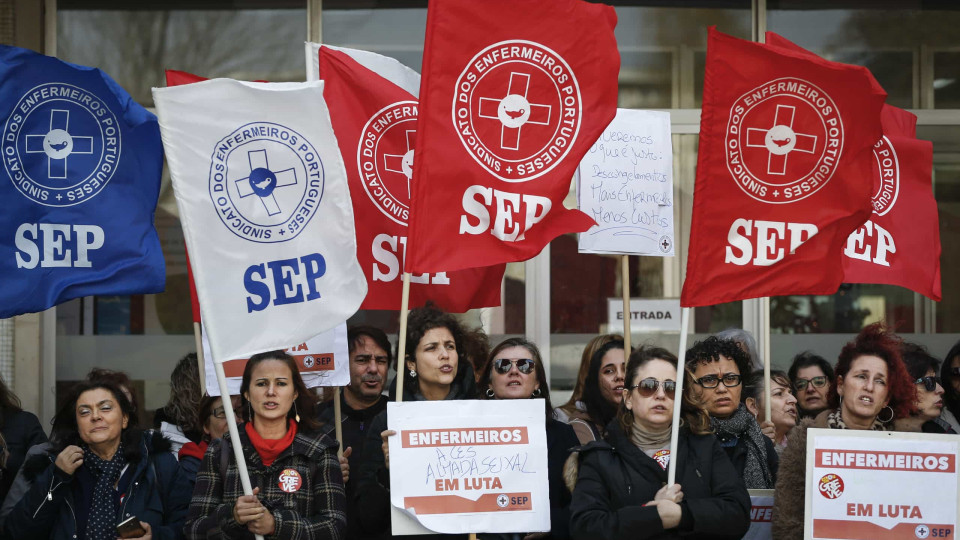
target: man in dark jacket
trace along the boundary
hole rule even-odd
[[[340,400],[341,410],[342,445],[349,464],[351,475],[346,484],[347,502],[352,501],[353,479],[358,469],[367,431],[374,417],[386,408],[387,397],[382,394],[388,366],[391,359],[389,339],[381,329],[367,326],[349,328],[348,333],[350,384],[342,389]],[[327,436],[333,437],[335,418],[333,400],[320,405],[319,418],[330,431]],[[359,538],[355,520],[363,514],[348,507],[348,538]]]

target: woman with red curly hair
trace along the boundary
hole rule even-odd
[[[902,340],[879,322],[864,328],[853,341],[846,344],[841,351],[835,370],[835,382],[828,396],[830,407],[812,419],[805,419],[789,433],[787,446],[781,455],[772,518],[772,533],[774,538],[786,540],[803,538],[805,499],[807,428],[851,429],[884,431],[891,427],[894,419],[909,416],[917,399],[916,388],[901,358]]]

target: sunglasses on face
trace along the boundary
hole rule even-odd
[[[707,375],[695,380],[695,382],[705,388],[717,388],[722,380],[724,387],[735,387],[741,385],[741,375],[733,373],[726,373],[722,378],[715,375]]]
[[[520,373],[524,374],[528,374],[532,372],[534,368],[534,361],[531,359],[520,359],[514,360],[502,358],[495,360],[494,367],[498,373],[503,374],[508,373],[513,365],[515,365]]]
[[[915,384],[920,384],[922,383],[925,389],[930,392],[934,391],[937,385],[941,383],[940,377],[936,376],[925,376],[915,380]]]
[[[797,391],[800,392],[804,391],[807,388],[808,384],[812,384],[813,387],[818,388],[824,387],[827,383],[827,376],[818,376],[810,379],[798,379],[794,382],[794,386]]]
[[[638,389],[640,396],[645,398],[655,395],[659,387],[662,385],[665,395],[672,399],[674,398],[676,389],[676,382],[671,380],[663,381],[662,382],[653,378],[647,378],[640,381],[636,385],[627,387],[629,390]]]

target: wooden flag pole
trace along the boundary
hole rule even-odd
[[[690,308],[684,307],[681,313],[681,327],[680,340],[678,352],[678,359],[676,385],[670,448],[671,456],[668,467],[668,485],[673,485],[675,482],[676,474],[677,452],[681,412],[683,397],[683,385],[685,381],[685,361],[687,338],[690,314]]]
[[[223,364],[215,361],[214,363],[215,371],[221,395],[222,405],[223,406],[232,443],[231,445],[236,462],[243,490],[245,495],[253,495],[246,463],[240,443],[240,437],[228,387],[226,381],[226,376],[223,368]],[[255,535],[256,540],[264,540],[263,535]]]
[[[625,254],[621,256],[621,282],[623,305],[623,327],[624,343],[625,361],[629,360],[631,349],[631,321],[629,275],[629,256]]]
[[[342,458],[344,449],[343,446],[342,423],[342,416],[340,398],[341,400],[341,387],[336,386],[334,395],[335,435],[336,439],[339,444],[338,449],[338,458]]]
[[[400,316],[400,323],[398,341],[397,366],[397,393],[396,402],[403,402],[403,389],[404,373],[406,369],[405,360],[405,354],[410,284],[410,273],[404,272],[403,279],[402,294]]]
[[[771,345],[770,347],[771,327],[770,302],[770,297],[763,297],[761,304],[764,313],[762,318],[763,322],[763,336],[764,390],[764,409],[766,421],[772,422],[771,409],[771,402],[772,390],[771,385]]]
[[[201,329],[201,324],[198,322],[193,322],[196,352],[198,364],[199,381],[202,389],[206,392],[205,360],[202,346]]]

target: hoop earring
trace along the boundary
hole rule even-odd
[[[893,409],[889,405],[884,407],[884,409],[889,409],[890,413],[889,418],[885,420],[879,418],[879,413],[876,419],[878,421],[882,423],[887,423],[893,420],[895,413]]]
[[[535,389],[531,396],[533,398],[537,398],[541,396],[543,394],[542,393],[539,387],[536,389]]]
[[[488,388],[485,392],[486,397],[492,399],[495,397],[494,390],[493,392],[492,388]]]
[[[295,420],[299,425],[300,419],[300,417],[297,410],[297,404],[295,400],[294,402],[294,408],[295,416]]]
[[[412,369],[408,371],[411,378],[416,378],[417,376],[417,372],[414,370]]]

